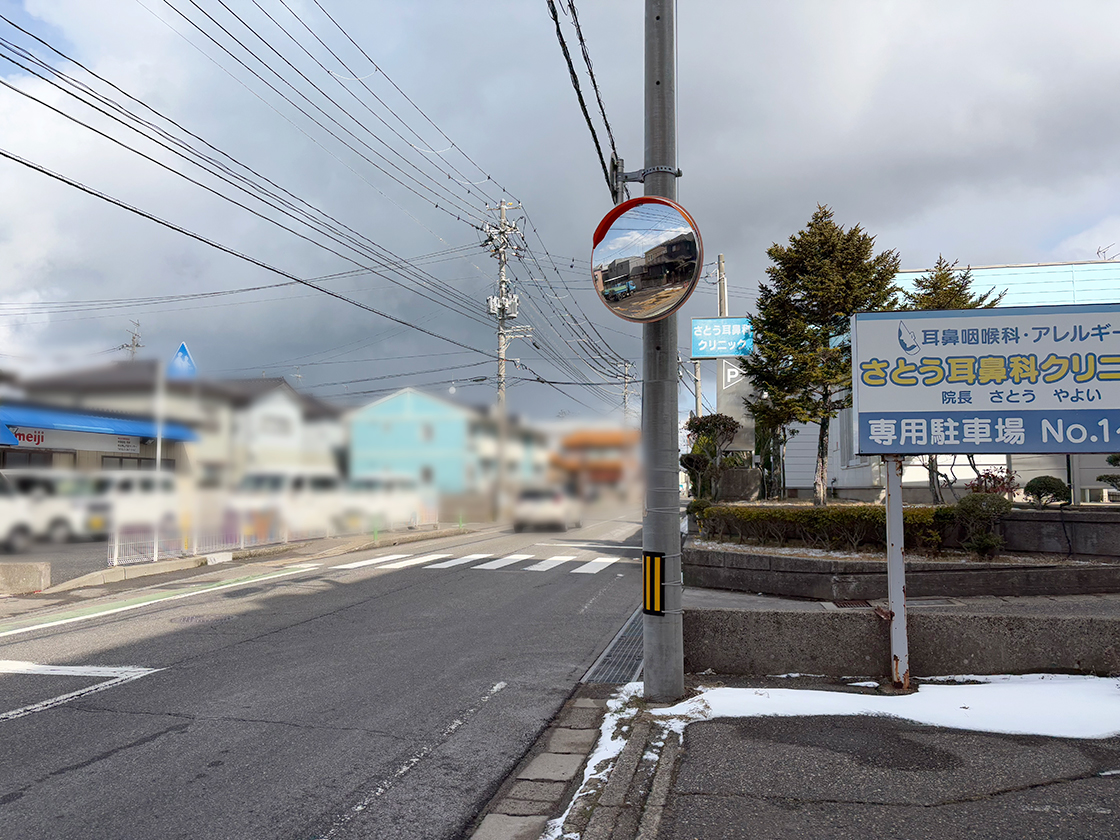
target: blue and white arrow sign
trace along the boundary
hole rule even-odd
[[[174,355],[167,369],[167,377],[170,379],[194,379],[197,375],[197,367],[184,341],[180,346]]]

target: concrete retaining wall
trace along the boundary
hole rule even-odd
[[[832,677],[855,676],[889,677],[889,648],[888,623],[869,611],[823,610],[817,612],[686,609],[683,619],[685,671],[694,674],[710,668],[718,673],[755,676],[794,673],[820,674]],[[910,611],[908,617],[910,662],[912,676],[1055,672],[1108,676],[1120,674],[1120,620],[1104,617],[1091,617],[974,615],[939,611],[929,612]]]
[[[873,599],[887,597],[885,561],[849,561],[736,551],[723,551],[687,547],[682,550],[684,582],[688,586],[828,600]],[[1064,595],[1120,592],[1120,565],[1014,566],[1004,563],[969,563],[911,560],[906,563],[907,592],[910,597],[994,595]]]
[[[0,594],[12,595],[29,593],[42,591],[50,586],[51,572],[50,562],[13,562],[5,561],[0,563]]]
[[[1014,510],[1002,521],[1002,531],[1006,544],[1006,550],[1081,555],[1092,557],[1120,557],[1120,514],[1104,510],[1047,508],[1043,510]]]

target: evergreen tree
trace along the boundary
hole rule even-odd
[[[972,292],[972,277],[970,267],[957,271],[958,260],[950,263],[940,254],[934,267],[915,281],[913,290],[903,290],[900,308],[906,310],[948,310],[990,308],[997,306],[1006,294],[1006,290],[993,297],[995,287],[978,296]]]
[[[819,424],[814,504],[826,504],[829,421],[851,403],[851,371],[850,318],[855,312],[894,309],[898,290],[893,282],[900,260],[893,249],[874,255],[874,238],[857,225],[846,230],[835,223],[831,209],[819,204],[805,229],[790,237],[788,246],[774,244],[766,251],[773,265],[767,268],[768,281],[762,283],[753,322],[754,344],[752,355],[740,360],[740,367],[751,380],[757,396],[746,401],[749,409],[757,416],[784,426],[794,422]]]
[[[940,253],[933,268],[915,281],[913,290],[903,290],[901,308],[908,310],[950,310],[988,308],[996,307],[1006,295],[1006,289],[993,297],[995,287],[982,294],[974,294],[972,290],[972,277],[970,267],[957,271],[957,260],[950,264]],[[931,498],[936,505],[944,501],[941,491],[939,467],[936,453],[925,456]]]

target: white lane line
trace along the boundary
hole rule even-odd
[[[393,772],[379,782],[377,786],[346,812],[333,818],[329,830],[317,836],[316,840],[332,840],[344,830],[347,824],[373,804],[434,750],[441,746],[462,727],[488,702],[496,695],[507,687],[507,682],[501,681],[496,683],[474,705],[463,712],[443,729],[434,741],[424,744]]]
[[[436,563],[426,566],[427,569],[440,569],[449,568],[487,558],[493,555],[486,552],[486,554],[475,554]]]
[[[178,600],[199,595],[262,582],[308,571],[306,566],[292,567],[287,571],[242,579],[219,585],[204,585],[199,589],[187,592],[144,598],[138,602],[103,610],[96,610],[76,616],[17,628],[0,632],[0,637],[21,634],[115,614],[169,601]]]
[[[526,568],[525,571],[547,571],[569,561],[575,560],[577,556],[570,556],[558,555],[539,562]]]
[[[571,573],[588,574],[595,574],[614,563],[620,558],[616,557],[599,557],[571,571]]]
[[[442,553],[440,554],[431,554],[404,560],[394,562],[383,565],[382,568],[389,569],[397,569],[420,565],[443,559],[453,555]]]
[[[493,570],[502,568],[527,559],[532,559],[534,555],[520,554],[511,555],[475,566],[473,570]]]
[[[30,674],[41,675],[102,677],[141,676],[159,669],[151,669],[132,666],[68,666],[39,664],[27,661],[11,660],[0,660],[0,673],[15,674]]]
[[[393,554],[391,555],[383,556],[360,561],[352,562],[330,567],[333,569],[341,569],[346,570],[359,568],[401,559],[411,556],[407,554]]]
[[[76,699],[120,685],[161,670],[129,666],[114,667],[92,666],[54,666],[14,660],[0,660],[0,673],[66,676],[108,676],[113,678],[106,681],[7,712],[0,714],[0,722],[14,719],[55,707]]]

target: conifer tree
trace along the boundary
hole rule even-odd
[[[860,311],[878,311],[895,308],[898,289],[893,283],[900,259],[893,249],[874,254],[874,238],[857,225],[846,230],[835,223],[831,208],[819,204],[805,229],[791,236],[787,247],[776,243],[766,251],[772,263],[767,269],[768,280],[761,283],[756,316],[752,319],[754,338],[753,354],[739,361],[741,368],[753,383],[756,396],[747,400],[748,408],[758,416],[787,425],[792,422],[819,424],[813,503],[826,505],[829,421],[851,403],[851,374],[850,315]]]
[[[908,310],[951,310],[989,308],[997,306],[1006,294],[1006,289],[995,296],[995,287],[980,295],[973,294],[971,269],[957,270],[957,261],[950,263],[940,254],[931,270],[917,279],[912,290],[903,290],[900,308]],[[925,456],[930,494],[933,502],[938,505],[943,502],[938,461],[935,452]]]

